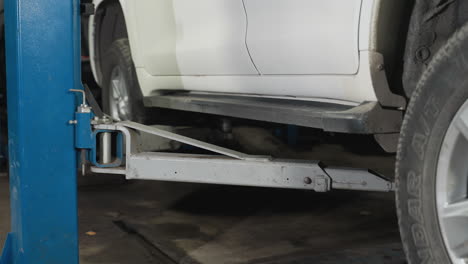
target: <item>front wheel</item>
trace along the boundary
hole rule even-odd
[[[401,235],[409,264],[468,264],[468,258],[468,24],[458,31],[436,55],[421,79],[413,95],[403,124],[397,158],[396,174],[397,186],[397,205]]]

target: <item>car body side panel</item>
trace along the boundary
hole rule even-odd
[[[247,42],[249,50],[254,62],[261,73],[270,75],[285,74],[356,74],[359,68],[358,35],[361,6],[361,0],[266,0],[244,0],[249,24]]]
[[[135,24],[138,35],[140,49],[144,51],[145,55],[142,59],[142,63],[148,73],[155,76],[166,75],[254,75],[258,74],[248,53],[245,41],[247,22],[245,11],[241,0],[154,0],[150,1],[132,1],[135,9]]]
[[[120,0],[121,5],[125,16],[133,58],[136,67],[144,67],[148,73],[154,76],[201,75],[257,75],[258,73],[249,55],[245,41],[247,26],[247,20],[242,0],[159,0],[147,1],[135,0],[131,1]],[[103,0],[94,0],[95,5],[99,6]],[[93,16],[89,27],[93,27]]]
[[[160,76],[156,77],[148,74],[144,68],[137,68],[137,73],[144,96],[151,96],[162,90],[179,90],[182,86],[185,90],[196,91],[201,91],[219,93],[231,93],[271,97],[283,97],[291,99],[295,99],[321,101],[332,101],[337,103],[354,104],[358,104],[367,101],[377,101],[372,82],[372,77],[368,58],[372,56],[372,52],[363,52],[359,55],[364,59],[362,65],[362,69],[357,75],[273,75],[251,76]]]
[[[353,74],[335,74],[299,75],[225,75],[189,75],[185,76],[173,75],[153,75],[145,65],[145,59],[148,55],[148,51],[142,48],[142,29],[137,26],[137,14],[134,3],[142,0],[119,0],[123,7],[129,35],[129,39],[139,81],[144,96],[153,95],[161,90],[182,90],[249,94],[269,97],[274,96],[313,100],[334,100],[352,103],[360,103],[366,101],[377,101],[371,69],[377,67],[371,59],[376,51],[370,48],[370,43],[377,29],[373,28],[373,19],[376,3],[388,0],[363,0],[359,25],[359,30],[355,31],[356,36],[354,45],[359,45],[358,51],[359,61],[358,71]],[[93,23],[90,23],[90,46],[94,44]],[[211,58],[200,57],[200,62]],[[340,59],[333,55],[330,60]],[[102,0],[95,0],[96,5]],[[91,46],[91,58],[93,52]],[[91,63],[95,63],[93,57]],[[177,67],[181,67],[179,61]]]

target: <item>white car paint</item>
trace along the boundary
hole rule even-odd
[[[350,104],[356,105],[365,101],[377,101],[377,100],[372,84],[369,61],[365,60],[362,63],[362,69],[358,74],[352,75],[275,75],[253,76],[153,76],[148,74],[144,68],[137,68],[137,73],[144,96],[150,96],[159,90],[178,90],[182,87],[190,87],[190,91],[202,91],[218,93],[235,93],[266,96],[267,97],[285,97],[293,99],[324,101],[332,101],[337,103]],[[365,59],[370,56],[369,52],[361,52],[360,55]]]
[[[361,0],[279,0],[244,0],[246,8],[249,24],[247,43],[252,58],[261,74],[270,74],[274,75],[287,74],[356,74],[359,67],[358,32],[361,7]]]
[[[322,101],[329,100],[351,104],[377,100],[372,81],[370,57],[374,52],[371,42],[374,33],[373,20],[375,5],[384,0],[267,0],[164,0],[119,0],[122,5],[127,25],[132,54],[141,88],[144,96],[152,96],[160,90],[180,90],[246,94],[274,97],[283,97]],[[300,12],[304,4],[310,14],[301,13],[302,20],[289,13],[278,19],[288,22],[288,26],[281,27],[271,14],[282,11],[282,6],[290,4],[288,12]],[[91,17],[90,30],[90,43],[91,57],[94,58],[94,39],[93,17]],[[248,30],[253,29],[264,36],[255,36],[249,31],[247,36],[242,37],[244,25]],[[287,28],[300,28],[305,34],[301,35],[299,30],[294,30],[288,42]],[[245,3],[247,19],[239,14],[240,4]],[[267,36],[280,40],[275,44],[268,45]],[[261,25],[261,18],[252,16],[257,13],[266,17],[265,25]],[[264,11],[258,11],[261,7],[251,2],[258,2],[264,4]],[[259,32],[270,25],[270,32]],[[282,34],[274,35],[275,29]],[[95,0],[97,6],[103,1]],[[253,53],[251,62],[248,53]],[[296,42],[305,40],[307,44]],[[260,69],[259,73],[253,65]],[[317,8],[312,8],[312,2]],[[329,29],[328,35],[324,29]]]
[[[139,49],[145,52],[142,64],[146,71],[152,76],[177,75],[257,75],[258,73],[253,64],[245,44],[245,37],[247,29],[247,20],[242,1],[238,0],[185,0],[159,1],[134,1],[135,14],[136,30],[141,29],[139,36]]]

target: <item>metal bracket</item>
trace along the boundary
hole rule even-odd
[[[104,168],[109,168],[120,167],[123,163],[123,137],[121,133],[117,132],[114,143],[116,144],[115,150],[114,157],[112,157],[112,150],[111,146],[112,142],[111,134],[116,131],[102,130],[95,130],[92,135],[94,145],[89,152],[89,159],[94,166]],[[100,150],[97,150],[97,142],[100,138],[101,141]],[[98,161],[98,151],[101,155],[101,161]],[[100,134],[104,137],[99,137]]]
[[[113,124],[100,124],[93,127],[97,130],[118,131],[124,136],[125,164],[117,168],[92,167],[91,171],[95,173],[116,174],[125,174],[127,179],[134,179],[187,182],[280,188],[303,189],[313,190],[319,192],[326,192],[332,189],[341,189],[371,191],[391,191],[395,189],[393,183],[382,177],[365,169],[339,168],[324,167],[319,161],[289,160],[278,160],[263,156],[254,156],[193,139],[160,129],[132,122],[126,121]],[[137,143],[140,136],[140,132],[162,137],[204,149],[222,155],[206,155],[151,152],[141,152]]]

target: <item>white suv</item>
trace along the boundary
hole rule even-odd
[[[96,14],[91,16],[89,26],[89,44],[93,73],[102,90],[103,107],[114,119],[141,121],[154,117],[150,109],[164,108],[235,117],[316,128],[331,132],[372,135],[387,152],[397,152],[396,178],[398,185],[397,200],[402,236],[410,263],[441,263],[466,264],[468,257],[468,161],[468,74],[468,25],[468,1],[456,0],[149,0],[95,0]]]

